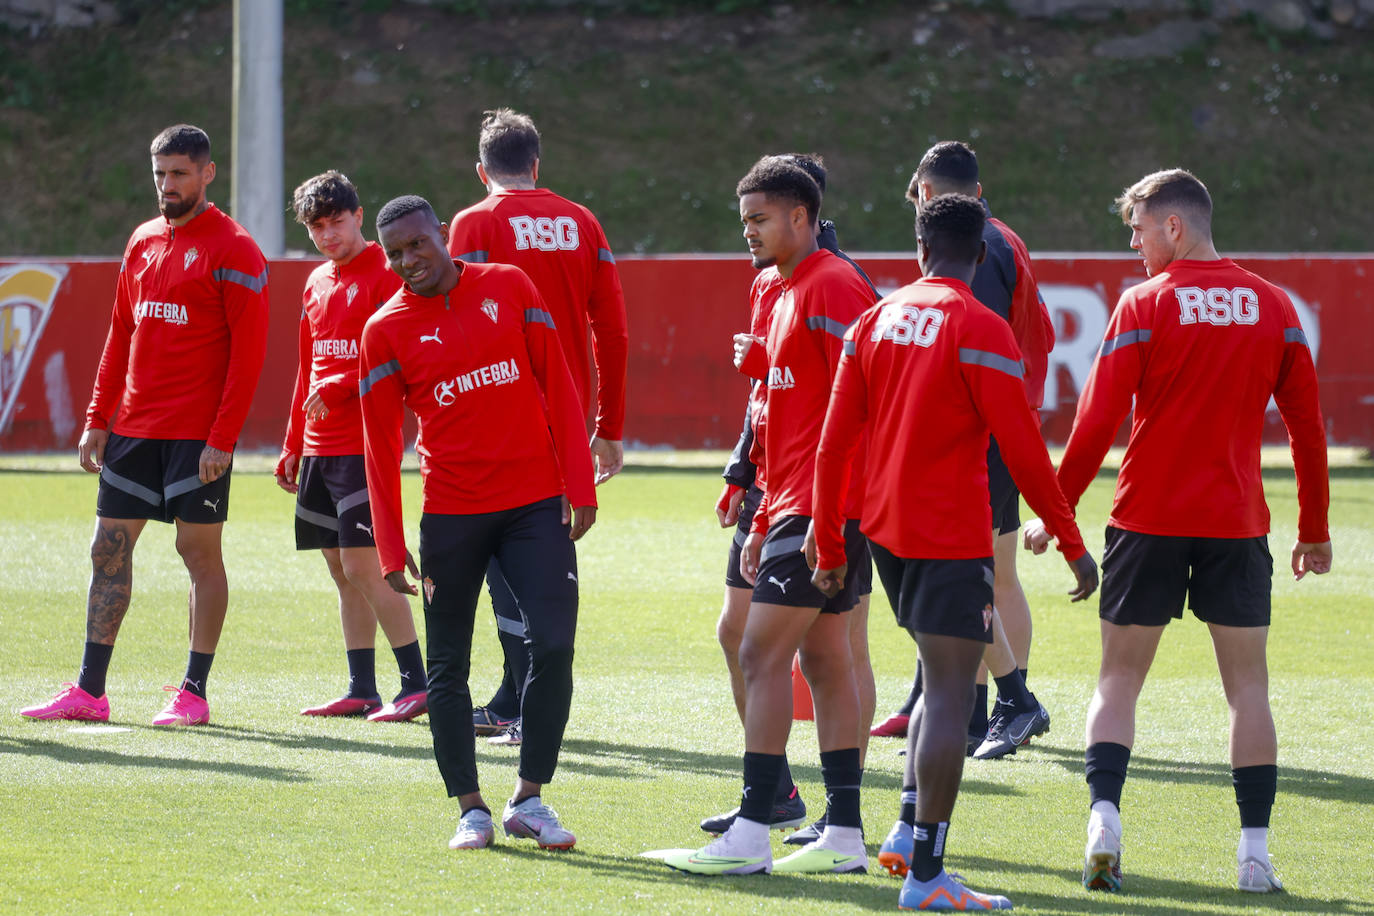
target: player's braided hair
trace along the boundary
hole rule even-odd
[[[293,193],[292,206],[297,222],[307,225],[319,219],[333,216],[342,212],[355,212],[361,206],[356,188],[344,174],[336,170],[330,170],[306,180]]]
[[[166,128],[155,137],[150,146],[150,154],[155,156],[162,155],[186,155],[201,166],[211,158],[211,146],[209,137],[202,129],[188,124],[178,124]]]
[[[933,257],[971,263],[976,262],[980,253],[986,218],[983,206],[976,198],[961,194],[944,194],[932,198],[923,205],[917,217],[917,234]]]
[[[439,222],[430,203],[422,197],[415,195],[404,195],[387,202],[379,211],[376,220],[376,226],[378,230],[391,223],[413,212],[422,212],[427,213],[437,226]]]
[[[736,193],[739,197],[752,193],[763,193],[770,201],[778,199],[806,208],[809,222],[815,223],[821,204],[821,191],[816,182],[807,171],[782,156],[766,156],[758,161],[737,184]]]

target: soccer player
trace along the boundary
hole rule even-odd
[[[371,721],[405,721],[426,712],[426,684],[423,661],[408,600],[388,587],[379,569],[363,460],[363,433],[358,391],[358,343],[364,322],[401,286],[378,244],[363,238],[363,213],[354,184],[333,169],[305,181],[293,192],[293,212],[327,262],[314,270],[305,284],[298,337],[300,360],[282,453],[275,474],[279,487],[297,495],[295,527],[297,550],[320,549],[337,588],[350,685],[345,696],[301,711],[309,716],[366,716]],[[375,636],[379,622],[391,645],[401,676],[400,693],[384,707],[379,695],[375,675]]]
[[[429,676],[429,716],[436,759],[449,795],[459,799],[461,817],[450,848],[484,848],[494,841],[492,818],[478,785],[468,679],[473,623],[484,574],[492,557],[498,557],[512,587],[530,643],[532,663],[520,710],[525,732],[515,790],[503,813],[506,834],[532,838],[543,848],[570,849],[576,838],[541,799],[542,786],[552,780],[570,707],[578,586],[574,543],[593,525],[596,512],[593,466],[576,388],[564,362],[554,320],[527,276],[513,266],[454,262],[445,248],[447,232],[423,197],[407,196],[392,200],[377,214],[378,235],[390,266],[406,283],[363,327],[360,373],[366,469],[382,573],[396,592],[417,594],[404,570],[422,579]],[[400,492],[403,406],[417,414],[423,492],[418,571],[405,545]]]
[[[993,438],[987,456],[992,521],[995,528],[994,639],[979,673],[977,694],[969,727],[969,752],[977,758],[990,759],[1015,753],[1016,747],[1050,728],[1049,714],[1025,685],[1032,629],[1030,610],[1015,569],[1019,526],[1019,492]],[[988,256],[978,265],[971,287],[976,298],[1010,324],[1022,356],[1026,394],[1033,410],[1042,406],[1049,354],[1054,344],[1053,324],[1037,286],[1025,244],[1006,224],[992,217],[982,193],[977,156],[966,143],[945,140],[932,146],[923,156],[905,194],[917,210],[931,197],[952,192],[980,198],[987,218],[983,234]],[[905,736],[908,718],[921,690],[921,664],[918,660],[915,682],[903,708],[873,728],[876,735]],[[987,678],[990,668],[999,691],[991,721],[987,713]]]
[[[848,264],[816,243],[816,216],[820,203],[820,189],[806,171],[779,157],[764,157],[737,184],[741,222],[756,269],[776,265],[783,286],[763,345],[768,389],[764,424],[758,430],[763,456],[764,494],[741,552],[741,574],[754,587],[739,653],[745,689],[744,787],[737,817],[725,833],[702,849],[666,858],[671,867],[703,874],[744,874],[764,872],[856,871],[867,867],[859,810],[861,776],[859,706],[846,615],[858,602],[854,582],[831,598],[814,589],[800,549],[810,518],[815,449],[844,330],[871,302],[872,290]],[[827,823],[819,838],[774,864],[769,841],[769,823],[791,723],[791,663],[797,651],[814,696],[822,773],[828,800]],[[847,559],[856,567],[869,561],[866,542],[853,523],[846,532]]]
[[[227,517],[233,450],[254,394],[265,354],[268,314],[266,261],[251,235],[206,199],[206,190],[216,174],[208,136],[198,127],[181,124],[165,129],[151,141],[151,161],[161,216],[138,226],[126,244],[108,333],[78,449],[79,464],[87,471],[100,474],[84,654],[79,675],[50,701],[20,710],[28,718],[104,721],[110,717],[105,685],[113,647],[131,598],[133,549],[149,518],[176,525],[176,548],[189,574],[190,655],[181,687],[167,686],[171,702],[152,719],[154,725],[197,725],[209,722],[206,683],[227,610],[228,586],[221,551],[222,526]]]
[[[847,582],[845,506],[854,454],[867,431],[871,453],[885,460],[868,464],[861,516],[881,580],[900,623],[911,633],[924,660],[924,693],[908,737],[902,825],[911,840],[912,855],[898,904],[905,909],[1006,909],[1007,898],[973,893],[943,869],[944,847],[965,759],[965,729],[978,665],[989,640],[993,608],[993,554],[985,452],[990,431],[1002,444],[1002,455],[1033,506],[1042,508],[1077,579],[1073,600],[1088,598],[1097,585],[1097,573],[1061,492],[1024,392],[1020,354],[1008,325],[975,299],[968,285],[983,254],[985,214],[978,200],[964,195],[943,195],[925,202],[917,215],[916,240],[922,279],[907,285],[864,313],[847,333],[816,456],[813,531],[808,533],[806,554],[815,567],[812,584],[826,594],[838,593]]]
[[[1092,480],[1133,402],[1134,417],[1106,533],[1101,601],[1101,667],[1087,719],[1085,766],[1091,802],[1083,882],[1089,889],[1120,889],[1121,795],[1133,742],[1136,702],[1167,622],[1182,617],[1185,602],[1208,625],[1230,713],[1230,759],[1241,828],[1238,856],[1240,890],[1260,892],[1283,889],[1269,859],[1266,836],[1276,791],[1277,740],[1269,703],[1266,645],[1270,620],[1272,563],[1266,540],[1270,519],[1260,476],[1260,443],[1267,403],[1273,398],[1288,430],[1298,489],[1298,537],[1290,555],[1294,579],[1331,570],[1326,444],[1313,359],[1294,308],[1284,290],[1217,254],[1211,234],[1212,200],[1202,181],[1180,168],[1149,174],[1125,190],[1116,203],[1150,279],[1122,293],[1080,400],[1058,478],[1072,506]],[[1046,533],[1034,522],[1027,526],[1027,545],[1042,550]]]
[[[587,344],[589,327],[596,370],[596,425],[590,443],[599,485],[623,468],[622,445],[628,346],[625,303],[614,257],[599,222],[590,210],[537,185],[540,162],[540,136],[531,117],[505,108],[485,112],[479,135],[478,177],[487,190],[487,198],[453,216],[448,244],[451,255],[464,262],[514,264],[532,279],[554,320],[565,357],[585,412],[590,409],[593,384]],[[493,743],[519,744],[521,730],[518,712],[529,668],[529,648],[520,613],[499,562],[493,559],[487,578],[504,658],[502,682],[488,703],[473,710],[476,733],[494,735]]]
[[[735,705],[743,723],[745,695],[743,677],[739,664],[739,651],[753,589],[740,573],[740,554],[763,490],[755,463],[750,457],[755,443],[754,424],[762,415],[767,388],[764,379],[755,377],[747,407],[743,429],[723,473],[726,482],[715,509],[721,526],[737,528],[727,558],[725,602],[717,625],[717,636],[725,656]],[[858,584],[859,602],[849,614],[849,636],[860,700],[860,723],[871,722],[876,705],[876,692],[867,643],[868,606],[871,589],[871,567],[865,567],[864,576]],[[736,343],[746,347],[764,340],[773,308],[783,288],[776,266],[762,268],[750,288],[751,322],[749,335],[740,335]],[[796,787],[784,754],[774,807],[770,813],[770,827],[780,830],[803,824],[807,809]],[[877,300],[876,290],[864,271],[839,248],[834,221],[817,219],[817,245],[846,260],[870,288],[872,299]],[[823,200],[828,174],[820,155],[792,153],[780,157],[804,169],[816,181]],[[824,827],[824,816],[813,824],[788,836],[783,842],[801,846],[818,838]],[[738,814],[738,808],[703,820],[702,829],[715,835],[725,832]],[[860,733],[861,760],[866,757],[868,730],[866,723]],[[752,351],[759,365],[766,367],[761,347]]]

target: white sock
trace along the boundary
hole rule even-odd
[[[737,817],[732,826],[728,832],[732,840],[751,847],[761,846],[767,848],[771,848],[769,838],[769,825],[740,817]]]
[[[861,828],[840,826],[827,824],[820,838],[816,841],[821,848],[842,852],[847,854],[856,855],[864,851],[864,846]]]
[[[1101,827],[1106,827],[1119,839],[1122,834],[1122,827],[1119,810],[1116,805],[1106,800],[1099,800],[1092,805],[1088,828],[1089,836],[1093,835]]]
[[[1253,858],[1263,862],[1269,862],[1269,855],[1267,845],[1268,827],[1241,827],[1241,835],[1237,855],[1238,862],[1243,862],[1248,859]]]

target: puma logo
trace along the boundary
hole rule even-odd
[[[576,576],[573,572],[569,571],[567,574],[567,579],[576,583],[578,580]]]
[[[769,583],[776,585],[783,594],[786,594],[786,587],[788,582],[790,582],[790,577],[786,580],[779,580],[775,577],[770,575],[768,578]]]
[[[421,335],[419,339],[421,343],[430,341],[442,344],[439,334],[439,329],[437,326],[433,335]]]
[[[355,523],[357,529],[362,530],[370,536],[373,536],[373,531],[371,526],[367,526],[360,522]]]
[[[207,499],[203,500],[203,505],[211,509],[212,511],[217,512],[218,502],[223,499],[219,500],[211,501]]]

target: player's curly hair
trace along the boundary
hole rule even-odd
[[[1178,212],[1190,225],[1210,233],[1213,204],[1206,186],[1193,173],[1181,168],[1156,171],[1145,176],[1123,191],[1114,204],[1124,223],[1129,225],[1133,207],[1143,205],[1144,210],[1160,215]]]
[[[929,199],[921,208],[916,220],[916,234],[933,257],[975,263],[981,250],[986,219],[984,208],[977,198],[962,194],[944,194]]]
[[[814,153],[794,153],[780,154],[780,158],[784,159],[801,168],[809,174],[816,183],[822,195],[825,194],[828,173],[822,155]]]
[[[766,156],[759,160],[737,184],[736,193],[739,197],[752,193],[764,193],[768,201],[781,200],[806,209],[808,219],[814,224],[819,212],[821,201],[821,191],[816,182],[806,170],[782,156]]]
[[[415,195],[405,195],[390,200],[379,210],[376,220],[376,227],[379,231],[387,225],[414,212],[425,212],[437,226],[439,221],[430,203],[422,197]]]
[[[492,177],[509,179],[528,176],[540,154],[540,135],[530,116],[506,108],[485,111],[479,136],[479,160]]]
[[[178,124],[166,128],[157,135],[150,144],[150,154],[154,156],[163,155],[186,155],[199,165],[204,165],[211,158],[211,146],[209,137],[202,129],[188,124]]]
[[[942,141],[931,147],[923,156],[909,183],[906,196],[914,205],[919,199],[919,184],[923,182],[931,184],[937,194],[958,193],[976,197],[979,180],[979,170],[976,154],[972,148],[961,141]]]
[[[297,222],[306,225],[322,218],[332,217],[342,212],[356,212],[361,206],[356,188],[346,175],[336,170],[330,170],[306,180],[293,191],[292,208]]]

